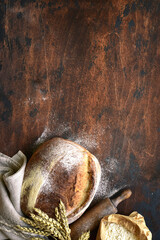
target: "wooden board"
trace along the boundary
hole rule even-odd
[[[11,156],[21,149],[29,157],[40,143],[55,136],[63,137],[77,142],[93,153],[100,161],[102,168],[102,180],[93,204],[105,196],[110,196],[123,187],[130,186],[133,191],[132,197],[119,206],[119,213],[128,214],[135,210],[143,214],[155,240],[160,240],[160,153],[159,149],[160,137],[160,103],[159,99],[160,93],[160,50],[159,46],[160,36],[160,1],[140,0],[77,1],[69,1],[7,0],[1,0],[0,5],[0,128],[1,133],[0,144],[0,151]]]

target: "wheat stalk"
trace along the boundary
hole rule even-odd
[[[78,240],[88,240],[90,236],[90,231],[83,233]]]
[[[59,208],[60,214],[59,214],[61,218],[61,222],[66,234],[66,240],[71,240],[71,239],[70,235],[71,231],[69,227],[68,220],[66,214],[66,210],[64,205],[62,201],[60,200]]]
[[[59,222],[61,225],[61,216],[59,212],[58,207],[56,207],[55,210],[55,215],[57,222]]]
[[[31,238],[31,240],[42,240],[44,236],[45,237],[51,236],[53,239],[58,240],[56,239],[63,240],[71,240],[71,236],[70,235],[71,231],[69,227],[68,220],[66,214],[66,210],[64,205],[62,201],[60,201],[59,206],[60,207],[55,208],[55,215],[56,219],[51,218],[45,213],[41,210],[34,207],[34,211],[38,214],[36,215],[32,213],[31,214],[31,218],[33,219],[29,219],[22,217],[21,219],[26,223],[32,227],[28,227],[16,226],[20,231],[25,232],[32,233],[41,236],[36,236]],[[77,240],[88,240],[90,236],[90,232],[85,232],[87,233],[82,234],[80,238]]]
[[[25,232],[36,234],[38,235],[49,236],[49,233],[48,235],[46,231],[44,231],[34,228],[22,227],[18,225],[17,224],[17,228],[22,231]]]

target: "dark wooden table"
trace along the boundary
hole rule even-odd
[[[58,1],[52,0],[48,1],[34,0],[0,0],[0,7],[0,134],[0,151],[10,156],[21,150],[27,155],[28,159],[39,144],[55,136],[71,139],[85,147],[99,159],[102,167],[102,180],[93,204],[105,196],[110,196],[126,186],[130,186],[133,192],[132,197],[119,205],[119,213],[128,214],[135,210],[144,215],[147,225],[152,232],[154,240],[160,240],[160,120],[160,49],[159,45],[160,39],[160,1],[156,0],[114,0]]]

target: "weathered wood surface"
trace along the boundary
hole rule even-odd
[[[128,214],[135,210],[144,215],[147,223],[153,234],[153,239],[160,240],[160,170],[159,152],[160,134],[160,104],[159,100],[160,92],[160,49],[159,45],[160,39],[160,1],[142,0],[77,1],[65,1],[11,0],[7,1],[1,0],[0,5],[0,121],[1,136],[0,141],[0,151],[11,156],[21,149],[29,158],[38,144],[54,136],[59,136],[70,139],[79,143],[93,153],[99,160],[102,166],[102,181],[94,203],[105,196],[109,196],[125,186],[130,186],[133,191],[133,196],[119,206],[120,213]]]

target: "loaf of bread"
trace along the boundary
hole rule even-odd
[[[78,219],[88,207],[94,197],[100,181],[101,172],[100,165],[95,156],[94,156],[83,147],[71,141],[60,138],[54,138],[42,144],[32,156],[27,165],[24,177],[21,194],[21,208],[24,214],[27,215],[32,212],[34,207],[38,208],[47,213],[50,217],[54,217],[54,209],[58,206],[60,199],[62,200],[65,205],[68,219],[68,222],[71,223]]]
[[[104,217],[101,221],[99,229],[96,240],[150,240],[152,239],[152,235],[145,223],[144,217],[138,213],[134,212],[128,216],[126,216],[118,214],[114,214]]]

